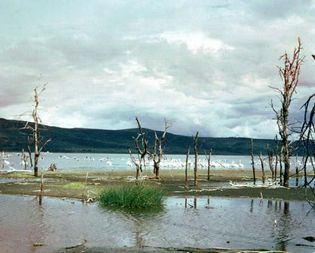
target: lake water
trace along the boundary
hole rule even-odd
[[[287,202],[279,201],[242,198],[188,197],[169,197],[165,199],[165,207],[163,211],[153,214],[126,213],[104,209],[95,204],[86,205],[74,200],[66,200],[44,197],[42,206],[38,206],[38,201],[33,197],[5,195],[0,195],[0,252],[12,253],[19,252],[51,252],[55,250],[80,244],[86,239],[86,247],[110,247],[114,248],[131,247],[139,248],[144,247],[161,248],[170,247],[227,248],[285,250],[292,252],[315,252],[315,244],[302,238],[315,235],[315,211],[307,202],[291,201]],[[39,243],[44,245],[39,247],[34,247],[33,243]]]
[[[58,169],[69,170],[95,170],[99,171],[118,170],[129,170],[134,168],[134,166],[131,162],[128,154],[114,154],[68,153],[42,153],[40,157],[39,166],[40,168],[47,169],[51,163],[55,163]],[[212,169],[236,169],[234,170],[244,169],[251,170],[251,161],[249,156],[232,156],[212,155],[211,162]],[[184,169],[185,163],[185,155],[165,155],[164,159],[161,163],[161,167],[165,169]],[[2,162],[4,169],[23,169],[24,167],[20,153],[5,153]],[[207,161],[205,155],[199,155],[199,168],[207,169]],[[292,168],[294,169],[297,164],[300,164],[301,159],[292,158]],[[258,157],[255,157],[256,164],[256,168],[260,170],[260,163]],[[190,156],[190,169],[193,169],[193,156]],[[265,161],[265,168],[268,169],[267,158]],[[146,161],[151,171],[150,162],[152,161]]]

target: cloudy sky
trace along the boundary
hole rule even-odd
[[[277,101],[276,93],[267,86],[281,87],[277,68],[281,63],[278,58],[286,51],[291,53],[300,35],[303,44],[305,59],[301,74],[299,88],[292,105],[292,121],[297,120],[301,114],[298,110],[306,97],[315,91],[315,61],[310,58],[315,52],[315,1],[263,0],[252,1],[222,0],[181,0],[173,1],[165,0],[103,1],[36,0],[32,1],[0,0],[0,118],[29,120],[32,107],[32,93],[34,87],[47,83],[46,90],[41,96],[40,115],[44,124],[66,127],[81,127],[107,129],[119,129],[136,127],[135,116],[140,118],[144,127],[161,130],[165,118],[172,123],[171,133],[190,135],[199,130],[203,136],[240,136],[262,138],[274,138],[276,131],[276,126],[270,106],[271,99]]]

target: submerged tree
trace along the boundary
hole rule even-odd
[[[277,110],[271,101],[271,106],[276,116],[278,131],[281,138],[282,146],[282,155],[284,166],[283,186],[289,186],[290,160],[290,143],[289,138],[290,134],[289,127],[289,110],[292,99],[292,97],[296,90],[299,80],[300,69],[303,62],[303,57],[300,56],[301,51],[302,47],[301,42],[299,37],[298,40],[298,46],[294,50],[293,55],[291,60],[287,53],[286,53],[279,58],[283,61],[283,67],[279,67],[279,73],[283,83],[282,89],[271,87],[277,91],[280,95],[281,108]]]
[[[48,142],[50,142],[50,138],[44,142],[43,143],[43,139],[40,135],[40,126],[41,120],[38,113],[39,101],[39,97],[44,90],[45,90],[45,86],[39,91],[37,90],[37,86],[34,90],[34,107],[32,112],[33,124],[31,125],[27,122],[25,126],[24,125],[24,129],[27,129],[31,131],[32,140],[34,147],[34,160],[33,164],[34,176],[38,177],[38,163],[40,155],[41,152]],[[30,143],[30,137],[28,140],[29,140]]]

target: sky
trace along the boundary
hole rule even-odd
[[[139,117],[143,127],[159,130],[163,129],[165,119],[172,124],[169,132],[191,136],[198,130],[201,136],[232,137],[274,138],[277,128],[270,105],[271,99],[277,106],[279,98],[271,86],[280,88],[282,83],[278,73],[279,57],[285,52],[291,54],[300,36],[303,46],[304,62],[301,71],[300,82],[291,107],[290,122],[300,121],[302,113],[299,109],[308,96],[315,92],[315,62],[310,55],[315,53],[315,0],[243,0],[178,0],[174,1],[164,0],[118,0],[112,1],[98,0],[36,0],[30,1],[0,0],[0,117],[9,119],[30,120],[33,103],[33,88],[46,85],[46,89],[40,96],[40,115],[43,124],[69,128],[78,127],[105,129],[123,129],[136,127],[135,116]]]

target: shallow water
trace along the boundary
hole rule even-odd
[[[97,204],[85,205],[75,200],[62,200],[54,198],[44,198],[42,207],[38,206],[38,201],[33,197],[29,197],[6,195],[0,195],[0,252],[49,252],[62,248],[80,244],[86,239],[86,247],[140,247],[144,246],[157,247],[191,247],[208,248],[213,247],[236,248],[262,248],[284,250],[295,252],[315,252],[315,244],[302,239],[306,236],[314,236],[315,216],[315,211],[310,209],[309,203],[294,201],[286,202],[254,199],[240,198],[235,199],[211,197],[186,198],[182,197],[170,197],[165,200],[165,209],[158,213],[145,214],[137,213],[131,214],[101,208]],[[33,243],[41,243],[45,246],[33,247]],[[305,246],[295,246],[301,243]]]

